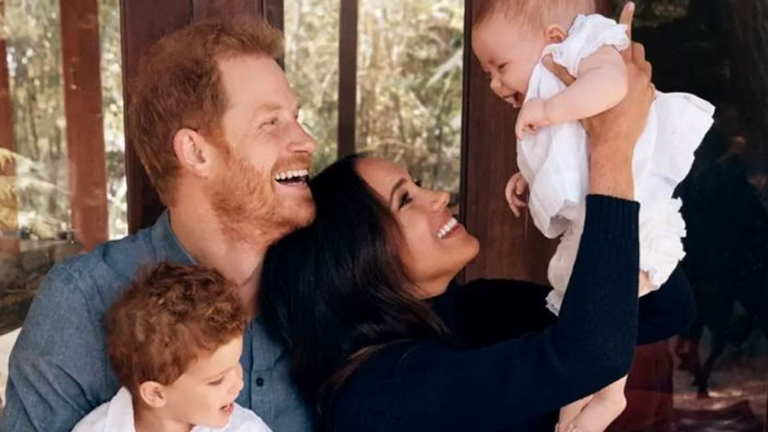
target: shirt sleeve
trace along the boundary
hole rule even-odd
[[[504,430],[528,423],[569,403],[592,393],[627,374],[632,361],[637,329],[637,277],[639,270],[638,231],[639,204],[619,199],[593,195],[587,197],[587,219],[575,265],[559,318],[542,331],[477,349],[459,349],[443,342],[401,343],[385,348],[364,363],[337,394],[332,406],[330,430],[338,432],[413,430],[421,431]]]
[[[62,266],[57,266],[48,275],[31,307],[19,337],[10,355],[8,384],[6,393],[7,405],[0,420],[0,432],[70,432],[77,422],[101,403],[96,395],[104,385],[106,360],[102,330],[92,322],[88,307],[79,286],[79,280]]]

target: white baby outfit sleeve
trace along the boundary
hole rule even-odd
[[[685,225],[679,211],[681,202],[672,198],[673,189],[685,178],[693,162],[693,154],[711,125],[714,106],[694,95],[679,93],[665,94],[658,92],[646,126],[636,146],[633,161],[633,174],[635,182],[635,199],[641,203],[640,220],[640,269],[649,273],[652,291],[665,282],[684,255],[681,238],[685,236]],[[586,132],[577,120],[539,129],[535,135],[527,135],[517,143],[518,167],[530,186],[529,210],[535,225],[548,239],[561,236],[559,246],[549,266],[548,277],[555,290],[550,296],[549,308],[557,313],[574,264],[583,225],[584,203],[588,188],[588,149]],[[620,50],[629,47],[626,27],[600,15],[579,15],[569,30],[568,37],[563,42],[546,46],[541,57],[551,54],[555,62],[565,67],[578,79],[579,63],[605,45]],[[564,90],[566,86],[539,61],[532,74],[526,101],[535,98],[548,99]]]

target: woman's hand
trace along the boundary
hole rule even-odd
[[[589,136],[590,146],[590,193],[608,195],[629,199],[634,198],[634,188],[632,176],[632,157],[635,145],[645,126],[656,91],[651,81],[652,67],[646,60],[644,47],[637,43],[631,43],[630,47],[622,53],[627,66],[629,88],[628,93],[624,100],[614,107],[602,113],[581,121]],[[544,58],[544,64],[567,85],[575,80],[564,68],[553,63],[551,58]],[[628,26],[628,35],[631,41],[631,26],[634,9],[634,4],[630,2],[624,8],[619,22]]]

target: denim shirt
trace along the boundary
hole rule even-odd
[[[109,361],[105,340],[104,315],[140,269],[162,261],[184,264],[195,263],[194,259],[185,251],[171,230],[168,211],[153,226],[123,239],[102,244],[90,253],[73,258],[54,267],[46,277],[30,310],[10,358],[6,399],[7,405],[0,420],[0,432],[70,432],[77,422],[91,411],[114,396],[120,387]],[[244,387],[236,402],[251,409],[262,418],[274,432],[306,432],[312,430],[311,412],[290,376],[290,359],[280,344],[267,333],[258,317],[247,326],[242,357]]]

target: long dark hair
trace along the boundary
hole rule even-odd
[[[401,237],[397,223],[388,208],[358,174],[355,167],[360,155],[352,155],[338,161],[316,176],[310,183],[317,210],[315,221],[309,226],[289,234],[270,249],[265,261],[261,287],[262,315],[269,329],[280,337],[292,355],[295,378],[307,397],[316,404],[320,412],[333,393],[356,368],[376,350],[390,343],[411,339],[445,337],[444,327],[428,305],[415,297],[398,255],[398,247]]]

